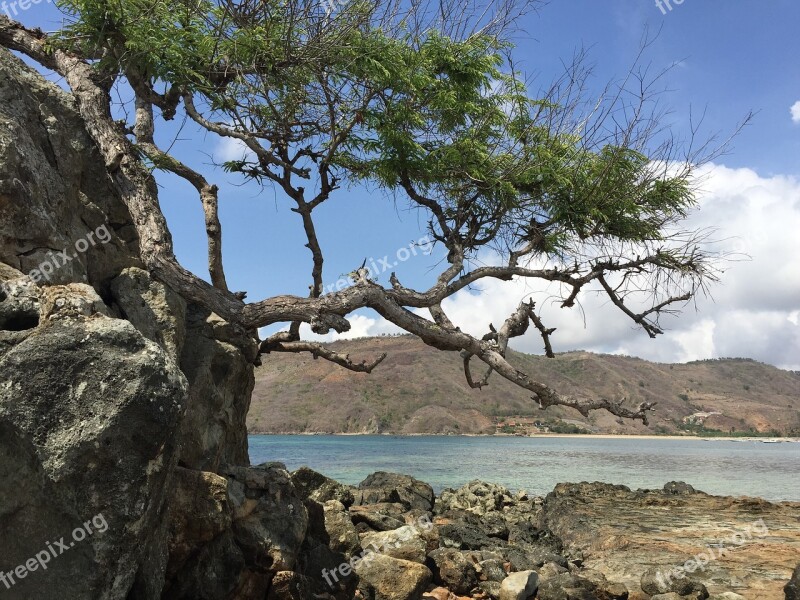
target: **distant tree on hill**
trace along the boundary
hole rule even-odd
[[[585,414],[594,408],[646,422],[650,402],[628,407],[620,400],[566,397],[512,366],[506,356],[509,341],[535,326],[550,357],[552,328],[543,323],[533,303],[523,302],[500,326],[477,338],[456,328],[443,309],[443,301],[481,280],[522,278],[541,285],[560,284],[562,307],[576,307],[580,292],[594,286],[651,338],[662,333],[658,317],[677,310],[716,278],[703,233],[681,230],[680,223],[695,204],[693,172],[716,153],[707,145],[677,145],[658,122],[658,79],[635,67],[598,99],[585,95],[588,70],[579,56],[560,80],[534,96],[515,67],[509,38],[515,20],[531,3],[497,2],[472,12],[449,0],[431,4],[359,0],[337,7],[307,0],[124,0],[60,0],[70,18],[62,31],[47,35],[0,16],[0,43],[59,73],[71,91],[138,232],[143,261],[150,272],[186,298],[255,333],[258,328],[285,322],[287,329],[262,341],[262,352],[305,352],[357,371],[372,371],[384,357],[358,363],[324,345],[300,339],[301,322],[320,334],[349,330],[348,314],[365,307],[438,349],[462,352],[466,380],[473,389],[486,385],[493,372],[530,391],[539,406],[568,405]],[[283,295],[252,302],[228,289],[223,260],[223,239],[213,174],[195,171],[156,143],[159,118],[186,118],[208,132],[240,143],[250,157],[221,165],[225,170],[281,191],[302,223],[305,235],[299,243],[311,252],[309,297]],[[324,253],[316,228],[315,209],[338,198],[345,183],[371,184],[403,199],[425,216],[431,241],[446,250],[446,263],[430,289],[411,289],[393,274],[388,287],[375,282],[366,266],[353,265],[352,287],[323,294]],[[171,235],[157,198],[156,171],[171,172],[195,186],[205,215],[210,284],[183,268],[174,257]],[[133,90],[131,103],[115,106],[116,88]],[[486,373],[476,378],[471,364],[484,362]]]

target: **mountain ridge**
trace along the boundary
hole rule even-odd
[[[402,335],[339,341],[331,345],[339,351],[351,354],[354,360],[369,359],[385,351],[389,356],[372,374],[352,373],[324,360],[305,356],[274,353],[263,357],[264,364],[256,370],[256,385],[247,422],[250,433],[335,433],[450,434],[529,433],[533,431],[586,432],[605,434],[747,434],[800,435],[800,374],[747,359],[715,359],[675,364],[655,363],[634,357],[573,351],[557,355],[554,359],[511,351],[508,358],[522,370],[566,395],[620,399],[633,406],[642,401],[658,402],[648,425],[620,419],[603,410],[592,412],[587,419],[571,408],[556,407],[540,410],[528,393],[494,374],[486,388],[474,390],[467,385],[459,355],[431,349],[412,336]]]

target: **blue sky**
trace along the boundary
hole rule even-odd
[[[605,305],[586,298],[587,321],[567,322],[561,314],[551,314],[564,336],[554,340],[559,351],[577,348],[632,354],[655,360],[676,361],[719,356],[748,356],[785,367],[800,368],[800,268],[796,261],[800,251],[796,233],[800,228],[800,105],[795,123],[790,108],[800,100],[800,35],[800,4],[792,0],[769,0],[760,3],[689,0],[661,11],[654,0],[555,0],[521,20],[515,38],[517,67],[544,85],[563,72],[562,64],[581,48],[588,48],[598,92],[607,81],[622,78],[634,59],[645,31],[656,37],[643,59],[655,72],[675,64],[664,80],[669,92],[661,99],[673,110],[668,121],[676,137],[688,136],[689,113],[706,115],[701,135],[730,133],[750,110],[757,114],[736,139],[731,152],[717,160],[693,224],[720,226],[721,236],[754,259],[729,270],[711,300],[704,300],[680,319],[668,322],[671,331],[654,342],[611,314]],[[228,158],[238,150],[188,125],[179,131],[172,123],[163,131],[162,143],[178,138],[174,148],[183,160],[212,174],[209,179],[219,182],[227,272],[232,289],[247,290],[251,301],[279,293],[307,294],[311,256],[305,248],[299,216],[289,211],[289,201],[276,191],[236,185],[236,179],[210,168],[210,157]],[[326,260],[326,282],[329,286],[367,257],[396,259],[397,252],[424,234],[424,220],[400,198],[395,202],[375,190],[344,189],[318,211],[317,221]],[[175,237],[178,258],[195,273],[205,276],[205,244],[201,209],[193,188],[170,176],[159,176],[162,205]],[[482,333],[490,319],[499,322],[529,289],[491,284],[481,298],[465,293],[450,305],[453,313]],[[431,279],[441,255],[437,249],[429,257],[419,253],[396,266],[403,283],[422,286]],[[42,2],[16,14],[23,23],[52,30],[58,27],[59,15],[53,4]],[[394,330],[367,313],[355,318],[353,336]],[[518,348],[537,352],[542,342],[532,337],[517,341]]]

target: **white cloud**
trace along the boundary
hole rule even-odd
[[[690,304],[679,317],[664,318],[665,334],[651,339],[596,290],[580,294],[580,305],[571,310],[561,308],[552,300],[557,287],[542,288],[523,281],[502,282],[494,280],[482,280],[477,291],[463,291],[442,304],[453,322],[472,335],[484,335],[490,322],[498,326],[509,316],[523,298],[535,298],[546,325],[558,328],[552,339],[556,351],[583,349],[599,352],[625,354],[661,362],[675,362],[722,357],[748,357],[785,368],[800,369],[800,193],[800,180],[779,176],[766,178],[749,169],[731,169],[721,165],[706,169],[699,209],[688,218],[688,227],[695,228],[715,227],[720,247],[738,253],[740,260],[725,264],[720,283],[712,288],[713,298],[697,298],[697,310]],[[399,331],[396,327],[372,316],[356,315],[351,320],[354,329],[343,337],[353,337]],[[542,340],[532,326],[529,333],[512,344],[516,349],[536,353],[542,353]]]
[[[245,159],[250,161],[254,161],[254,153],[239,139],[227,137],[221,137],[213,152],[213,157],[215,161],[220,163],[229,161]]]
[[[792,119],[794,123],[800,123],[800,99],[790,108]]]
[[[361,314],[353,314],[348,317],[351,327],[349,331],[342,334],[330,333],[322,336],[313,333],[308,324],[302,324],[300,332],[302,340],[307,340],[323,342],[328,342],[336,340],[379,336],[385,334],[389,334],[404,333],[400,328],[380,317],[374,317]],[[275,331],[268,328],[262,328],[259,332],[262,340]],[[288,330],[285,326],[282,330]]]

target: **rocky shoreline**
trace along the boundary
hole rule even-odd
[[[800,443],[800,438],[788,436],[780,437],[758,436],[709,436],[694,434],[675,435],[671,434],[654,434],[650,435],[636,434],[593,434],[541,433],[522,436],[517,434],[495,433],[392,433],[385,432],[365,433],[331,432],[314,432],[292,431],[279,433],[255,430],[247,432],[251,436],[296,436],[300,437],[331,436],[351,437],[376,436],[409,438],[422,437],[501,437],[554,438],[603,439],[677,440],[723,441],[744,442],[779,443]]]
[[[209,514],[198,513],[196,504],[183,517],[175,511],[187,503],[173,502],[173,522],[191,523],[199,538],[212,538],[204,550],[206,564],[220,564],[228,546],[218,541],[229,536],[235,547],[253,550],[243,554],[248,585],[259,584],[259,591],[242,589],[242,577],[229,572],[203,573],[196,558],[174,571],[176,578],[167,597],[172,598],[218,598],[265,597],[271,600],[286,599],[450,600],[469,598],[480,600],[579,600],[778,599],[797,600],[798,572],[789,584],[793,569],[800,561],[800,504],[710,496],[681,483],[669,483],[661,490],[637,490],[600,483],[562,484],[544,498],[514,493],[499,485],[475,481],[456,490],[448,489],[436,496],[429,485],[406,475],[377,472],[355,487],[343,485],[305,467],[289,474],[281,463],[272,463],[258,467],[231,469],[216,481],[220,499],[226,494],[233,513],[221,521],[217,504]],[[718,550],[691,573],[684,566],[709,547]],[[209,581],[228,581],[230,587],[210,594]],[[196,495],[197,489],[185,488],[186,495]],[[272,492],[257,497],[255,489]],[[219,528],[223,521],[230,531]]]

